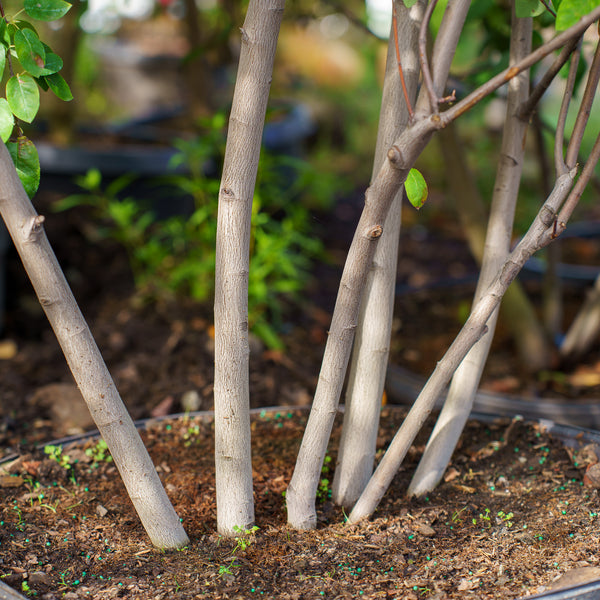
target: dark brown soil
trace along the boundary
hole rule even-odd
[[[344,525],[344,513],[328,500],[325,485],[318,504],[319,528],[313,532],[297,532],[286,527],[283,493],[289,481],[307,413],[286,411],[258,415],[253,422],[254,475],[257,531],[229,541],[216,534],[211,419],[188,418],[151,424],[143,437],[192,543],[181,551],[159,551],[152,547],[139,523],[113,465],[105,460],[95,461],[83,451],[95,448],[95,441],[65,447],[70,469],[63,468],[40,452],[23,455],[0,479],[0,576],[9,586],[49,600],[56,598],[194,598],[202,596],[213,598],[515,598],[544,588],[557,576],[573,569],[597,565],[599,499],[595,488],[584,485],[581,478],[587,463],[597,460],[591,446],[571,454],[538,427],[511,420],[493,423],[470,423],[443,484],[424,501],[408,501],[403,495],[425,438],[412,447],[407,461],[372,520],[355,525]],[[401,419],[399,411],[385,411],[377,445],[383,450]],[[335,460],[337,429],[328,454]]]
[[[86,412],[74,410],[72,380],[60,351],[14,255],[9,261],[9,297],[4,343],[0,344],[2,393],[0,459],[16,452],[22,457],[0,479],[0,578],[14,588],[44,598],[192,598],[204,595],[217,598],[275,597],[288,598],[507,598],[529,593],[570,569],[598,565],[597,491],[583,484],[583,469],[597,458],[590,447],[575,457],[538,428],[520,423],[470,424],[444,484],[426,501],[408,501],[403,495],[426,437],[419,439],[372,522],[344,526],[344,514],[324,497],[319,505],[319,530],[300,534],[285,527],[284,497],[302,432],[304,412],[256,417],[253,428],[257,532],[250,536],[245,548],[216,534],[211,421],[182,420],[152,425],[143,436],[193,543],[181,552],[159,552],[151,547],[127,498],[113,464],[93,461],[81,451],[95,442],[64,449],[72,468],[64,469],[34,448],[36,444],[91,428]],[[196,391],[203,411],[212,408],[212,343],[210,310],[183,301],[148,306],[136,302],[125,254],[113,243],[90,245],[83,234],[82,215],[67,213],[47,218],[48,233],[125,402],[134,419],[180,412],[185,392]],[[393,359],[426,375],[460,327],[459,307],[468,301],[474,285],[467,282],[449,303],[446,289],[435,291],[439,282],[472,277],[476,270],[457,232],[439,223],[434,235],[418,227],[405,231],[400,269],[400,282],[429,291],[403,296],[396,324]],[[322,268],[306,304],[290,315],[286,354],[269,351],[256,342],[251,355],[251,397],[254,408],[279,405],[304,406],[311,402],[339,275],[338,259]],[[505,336],[500,336],[484,384],[498,390],[528,390]],[[340,259],[356,216],[355,205],[341,206],[327,232],[331,256]],[[393,410],[383,421],[378,447],[384,449],[401,417]],[[49,198],[42,198],[40,212],[47,212]],[[335,435],[329,452],[335,458]],[[598,359],[587,359],[593,370]]]

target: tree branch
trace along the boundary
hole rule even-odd
[[[522,267],[533,253],[551,241],[551,236],[557,212],[572,188],[575,171],[559,176],[553,190],[528,231],[516,248],[510,253],[496,277],[485,293],[473,308],[467,321],[442,359],[436,367],[392,441],[369,483],[354,507],[348,520],[353,523],[369,516],[373,513],[398,470],[416,436],[431,412],[437,399],[442,393],[456,369],[472,346],[486,333],[486,322],[497,307],[503,295]]]
[[[504,84],[523,71],[529,68],[554,51],[568,43],[571,39],[580,37],[588,27],[600,18],[600,7],[597,7],[573,26],[557,35],[552,39],[538,48],[522,60],[498,74],[450,108],[439,115],[439,127],[443,127],[467,111]]]
[[[584,190],[590,180],[593,176],[595,167],[600,157],[600,133],[596,140],[589,157],[584,166],[583,170],[559,214],[557,218],[557,236],[566,228],[566,224],[570,218],[574,209],[575,209]]]
[[[532,91],[528,99],[524,102],[519,111],[519,117],[525,120],[529,119],[530,116],[539,101],[563,66],[567,61],[580,42],[581,38],[572,38],[563,48],[553,63],[539,81]]]
[[[559,112],[555,134],[554,151],[555,169],[557,175],[565,173],[569,170],[565,162],[564,156],[565,134],[565,130],[568,111],[573,94],[581,51],[581,45],[578,46],[572,55],[567,79]]]
[[[438,94],[435,93],[427,55],[427,46],[428,30],[433,12],[437,4],[437,0],[431,0],[428,5],[422,22],[420,28],[418,39],[419,57],[423,82],[428,94],[431,114],[437,114],[439,110]]]
[[[597,43],[593,60],[589,70],[586,86],[576,120],[567,149],[565,162],[568,168],[572,168],[576,163],[584,132],[588,121],[600,78],[600,43]]]

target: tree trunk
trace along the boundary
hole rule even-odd
[[[497,308],[505,291],[528,259],[538,250],[549,244],[553,238],[553,226],[559,209],[569,194],[577,171],[574,168],[571,172],[561,175],[557,180],[554,190],[544,204],[526,235],[505,260],[496,277],[485,293],[473,308],[467,321],[433,372],[392,441],[369,483],[350,514],[349,521],[353,523],[369,516],[373,513],[399,468],[414,439],[431,412],[437,399],[441,394],[465,356],[473,346],[486,332],[486,322]]]
[[[528,123],[517,116],[520,106],[527,99],[529,91],[529,72],[525,71],[509,82],[506,115],[503,137],[480,276],[475,294],[474,305],[480,299],[492,282],[509,252],[514,216],[521,176],[524,153],[524,142]],[[455,372],[445,403],[408,490],[409,495],[425,495],[439,483],[448,464],[471,410],[493,338],[498,312],[496,310],[487,321],[487,332],[471,349]],[[510,55],[511,66],[531,52],[532,18],[516,18],[513,4]]]
[[[351,363],[345,402],[344,420],[336,470],[332,487],[333,501],[347,507],[353,505],[362,492],[373,472],[379,416],[387,366],[393,313],[403,192],[396,194],[385,222],[383,235],[378,243],[363,296]],[[414,106],[419,74],[417,40],[425,4],[422,0],[409,10],[402,1],[395,1],[395,9],[397,16],[397,36],[390,34],[376,150],[372,177],[375,178],[384,161],[386,152],[408,124],[409,115],[402,89],[396,52],[396,40],[401,60],[401,65],[411,105]]]
[[[315,497],[323,462],[338,406],[357,325],[361,298],[378,240],[383,232],[383,226],[394,198],[404,183],[412,166],[431,138],[434,131],[442,122],[438,114],[430,115],[438,106],[428,108],[423,100],[419,117],[396,141],[388,151],[387,158],[366,193],[365,206],[350,248],[342,276],[322,365],[311,411],[297,459],[295,469],[287,492],[288,524],[299,529],[313,529],[316,525]],[[443,89],[469,4],[469,0],[457,0],[447,6],[434,49],[434,58],[438,58],[434,66],[433,79],[435,89]]]
[[[249,255],[252,203],[275,51],[285,2],[281,0],[251,0],[243,27],[240,60],[230,119],[219,199],[216,250],[215,296],[215,452],[218,531],[224,535],[234,535],[237,527],[247,530],[254,522],[249,405],[248,289]]]
[[[175,548],[185,546],[189,540],[169,500],[136,428],[123,403],[88,327],[80,311],[43,230],[44,217],[37,215],[21,184],[5,144],[0,144],[0,211],[40,302],[54,331],[72,373],[97,427],[108,446],[135,508],[153,544],[162,548]]]

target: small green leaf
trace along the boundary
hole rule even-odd
[[[404,5],[408,8],[411,8],[415,3],[416,5],[417,0],[403,0]]]
[[[8,25],[5,19],[0,19],[0,41],[7,49],[11,43],[8,29]]]
[[[557,31],[565,30],[574,25],[579,21],[579,19],[591,12],[595,8],[600,5],[600,0],[562,0],[558,8],[556,22],[556,27]]]
[[[14,115],[18,118],[28,123],[32,122],[38,112],[40,103],[39,89],[34,79],[29,74],[16,74],[9,79],[6,85],[6,95],[8,103]]]
[[[54,53],[49,47],[44,44],[46,52],[45,64],[44,65],[41,74],[42,76],[49,75],[56,73],[62,69],[63,65],[63,61],[60,56]]]
[[[40,167],[38,154],[34,144],[25,136],[19,136],[16,142],[9,142],[6,144],[20,179],[29,198],[33,198],[38,188],[40,179]]]
[[[49,86],[45,79],[45,77],[38,77],[40,78],[35,78],[35,80],[37,83],[42,89],[42,90],[47,91],[49,90]]]
[[[428,190],[426,182],[423,176],[417,169],[411,169],[405,183],[405,188],[408,200],[416,209],[420,209],[426,201],[428,196]]]
[[[28,21],[20,20],[16,20],[7,24],[7,31],[10,39],[13,39],[17,31],[23,30],[27,29],[32,31],[38,35],[36,29],[34,25]]]
[[[543,13],[546,9],[542,2],[539,0],[517,0],[515,7],[516,16],[520,18],[533,17],[537,16]]]
[[[36,77],[40,76],[43,72],[43,68],[46,60],[45,49],[42,43],[35,32],[29,29],[15,31],[14,40],[15,49],[19,60],[24,69]]]
[[[29,16],[35,19],[43,21],[51,21],[59,19],[66,14],[71,7],[71,4],[62,0],[25,0],[24,5],[24,9]]]
[[[0,43],[0,80],[2,79],[4,72],[6,60],[6,52],[3,46]]]
[[[69,101],[73,99],[73,95],[72,94],[69,86],[62,76],[58,72],[53,74],[49,75],[44,78],[49,87],[56,96],[60,99],[64,101]]]
[[[0,137],[2,141],[6,143],[10,137],[14,126],[14,118],[7,101],[3,98],[0,98]]]

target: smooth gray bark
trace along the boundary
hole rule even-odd
[[[333,501],[347,507],[353,505],[362,492],[373,472],[379,417],[387,367],[393,314],[403,193],[401,189],[395,196],[385,222],[383,235],[378,243],[363,296],[350,367],[345,403],[344,420],[332,490]],[[372,177],[375,178],[385,158],[385,153],[408,124],[409,114],[401,85],[396,50],[396,37],[392,31],[389,41],[378,134]],[[402,69],[410,102],[414,106],[419,75],[419,64],[416,44],[425,4],[422,0],[408,10],[401,0],[394,3],[397,16],[397,37]]]
[[[298,529],[313,529],[316,525],[315,498],[323,462],[342,390],[358,320],[361,298],[378,241],[383,232],[383,226],[393,201],[418,157],[441,122],[438,116],[419,118],[400,135],[388,151],[382,166],[366,193],[365,206],[350,248],[342,276],[313,404],[297,459],[293,475],[287,491],[288,524]],[[434,68],[434,87],[443,89],[450,64],[469,5],[469,0],[457,0],[448,4],[434,49],[434,58],[438,55],[439,65]]]
[[[241,53],[230,118],[219,198],[216,251],[215,296],[215,373],[214,389],[215,411],[215,457],[218,530],[221,534],[231,536],[236,534],[235,528],[248,529],[254,522],[249,395],[248,290],[249,256],[252,204],[268,97],[272,78],[273,63],[285,0],[251,0],[241,34]]]
[[[525,148],[523,141],[529,124],[518,116],[519,108],[529,95],[529,72],[525,71],[509,81],[505,124],[484,250],[482,265],[474,300],[475,305],[492,282],[509,252],[515,210],[520,183]],[[409,495],[421,496],[435,488],[441,479],[453,453],[471,410],[493,338],[498,315],[497,309],[487,321],[487,333],[470,350],[454,374],[446,400],[408,490]],[[532,18],[516,18],[513,5],[510,57],[511,66],[531,52]]]
[[[82,314],[74,298],[43,229],[44,217],[37,214],[21,184],[6,146],[0,143],[0,211],[40,302],[52,327],[72,373],[97,427],[108,446],[131,499],[143,525],[153,544],[162,548],[178,548],[188,544],[189,540],[170,502],[136,428],[123,403]]]
[[[485,293],[473,308],[467,321],[444,356],[439,362],[392,441],[369,483],[354,507],[349,517],[349,522],[356,522],[371,515],[375,510],[398,470],[417,434],[430,414],[438,397],[441,395],[457,368],[473,345],[486,333],[486,322],[497,308],[505,291],[528,259],[538,250],[544,247],[552,241],[554,233],[554,225],[559,209],[569,194],[577,171],[574,169],[569,173],[562,175],[557,179],[556,185],[525,236],[504,262],[496,277]]]

